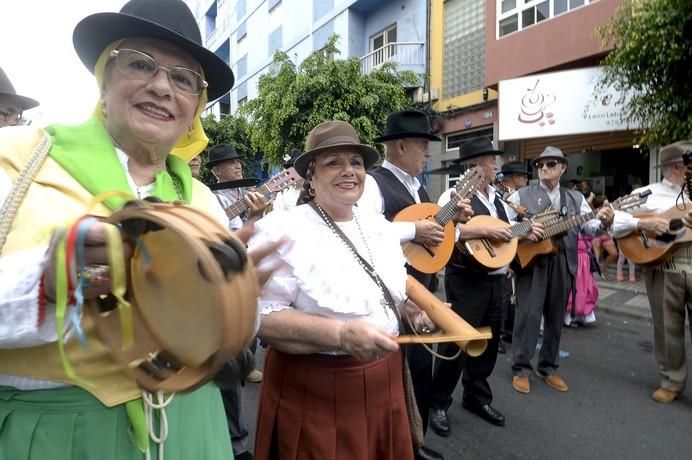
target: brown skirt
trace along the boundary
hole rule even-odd
[[[260,393],[254,458],[258,460],[280,459],[285,460],[408,460],[413,459],[413,450],[403,390],[401,352],[391,353],[376,361],[362,362],[348,356],[306,355],[291,355],[269,348],[265,360],[264,377]]]

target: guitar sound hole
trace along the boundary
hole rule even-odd
[[[673,219],[672,221],[671,219],[669,226],[669,230],[672,232],[677,232],[681,230],[682,229],[684,225],[681,219]]]

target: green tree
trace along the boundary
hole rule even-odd
[[[210,115],[202,119],[203,128],[209,139],[208,147],[202,154],[202,167],[200,173],[200,177],[203,182],[209,186],[217,181],[206,166],[208,149],[217,144],[224,143],[232,145],[243,158],[242,160],[244,176],[247,177],[254,175],[255,165],[255,155],[250,146],[249,129],[248,122],[242,117],[228,115],[217,121],[214,116]]]
[[[283,156],[294,148],[303,150],[306,136],[311,129],[321,122],[334,119],[344,120],[352,124],[358,133],[362,143],[369,143],[383,131],[387,113],[410,107],[411,103],[406,94],[406,86],[419,85],[419,78],[414,72],[397,72],[394,64],[386,64],[366,75],[362,75],[360,60],[355,57],[345,60],[337,60],[332,57],[340,52],[336,47],[337,36],[331,36],[325,49],[313,53],[297,67],[284,52],[276,52],[272,64],[274,71],[260,77],[257,96],[240,109],[241,116],[246,116],[250,124],[250,137],[253,148],[264,153],[264,160],[272,166],[279,166],[283,161]]]
[[[639,138],[641,143],[665,145],[671,142],[692,137],[692,24],[692,2],[688,0],[629,0],[619,7],[611,22],[596,31],[604,47],[612,45],[614,49],[604,59],[604,77],[600,82],[602,86],[612,85],[631,90],[634,96],[623,114],[628,122],[635,122],[644,127]]]

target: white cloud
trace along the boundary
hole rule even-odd
[[[82,64],[75,52],[72,43],[72,33],[75,26],[82,18],[97,12],[118,11],[127,0],[0,0],[0,16],[3,20],[3,42],[0,48],[0,65],[9,77],[19,94],[37,99],[42,105],[25,113],[25,117],[32,120],[33,124],[42,126],[51,123],[74,123],[86,120],[97,102],[98,94],[94,78]]]

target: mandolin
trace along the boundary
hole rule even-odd
[[[282,191],[302,179],[295,170],[295,169],[291,167],[275,175],[269,179],[262,185],[258,187],[255,191],[260,192],[267,201],[267,202],[271,201],[271,194]],[[240,215],[247,210],[250,206],[246,200],[241,198],[225,209],[224,210],[229,219],[232,219]]]
[[[525,268],[531,265],[539,255],[552,254],[557,254],[558,250],[556,239],[557,236],[566,232],[572,228],[579,226],[590,220],[595,219],[596,213],[593,211],[585,214],[562,218],[557,221],[544,226],[544,238],[538,242],[524,241],[520,242],[517,249],[517,259],[521,268]],[[639,193],[627,195],[619,198],[609,205],[615,210],[629,211],[638,207],[645,203],[651,193],[648,189],[647,191]]]
[[[516,255],[519,242],[518,238],[531,231],[533,223],[542,223],[544,227],[557,222],[561,216],[558,211],[544,211],[512,226],[500,219],[485,215],[474,216],[464,225],[477,226],[484,225],[501,226],[509,229],[513,239],[508,242],[486,238],[480,238],[457,242],[457,247],[469,255],[478,263],[489,270],[496,270],[509,264]]]
[[[406,207],[394,216],[393,221],[398,222],[414,222],[424,219],[433,219],[444,228],[444,239],[439,245],[430,246],[412,241],[401,244],[405,255],[410,265],[420,272],[431,274],[436,273],[444,267],[451,257],[454,248],[455,236],[455,226],[452,219],[457,213],[457,204],[463,199],[470,199],[483,181],[482,168],[476,167],[468,170],[463,174],[455,187],[457,195],[442,207],[434,203],[419,203]]]

